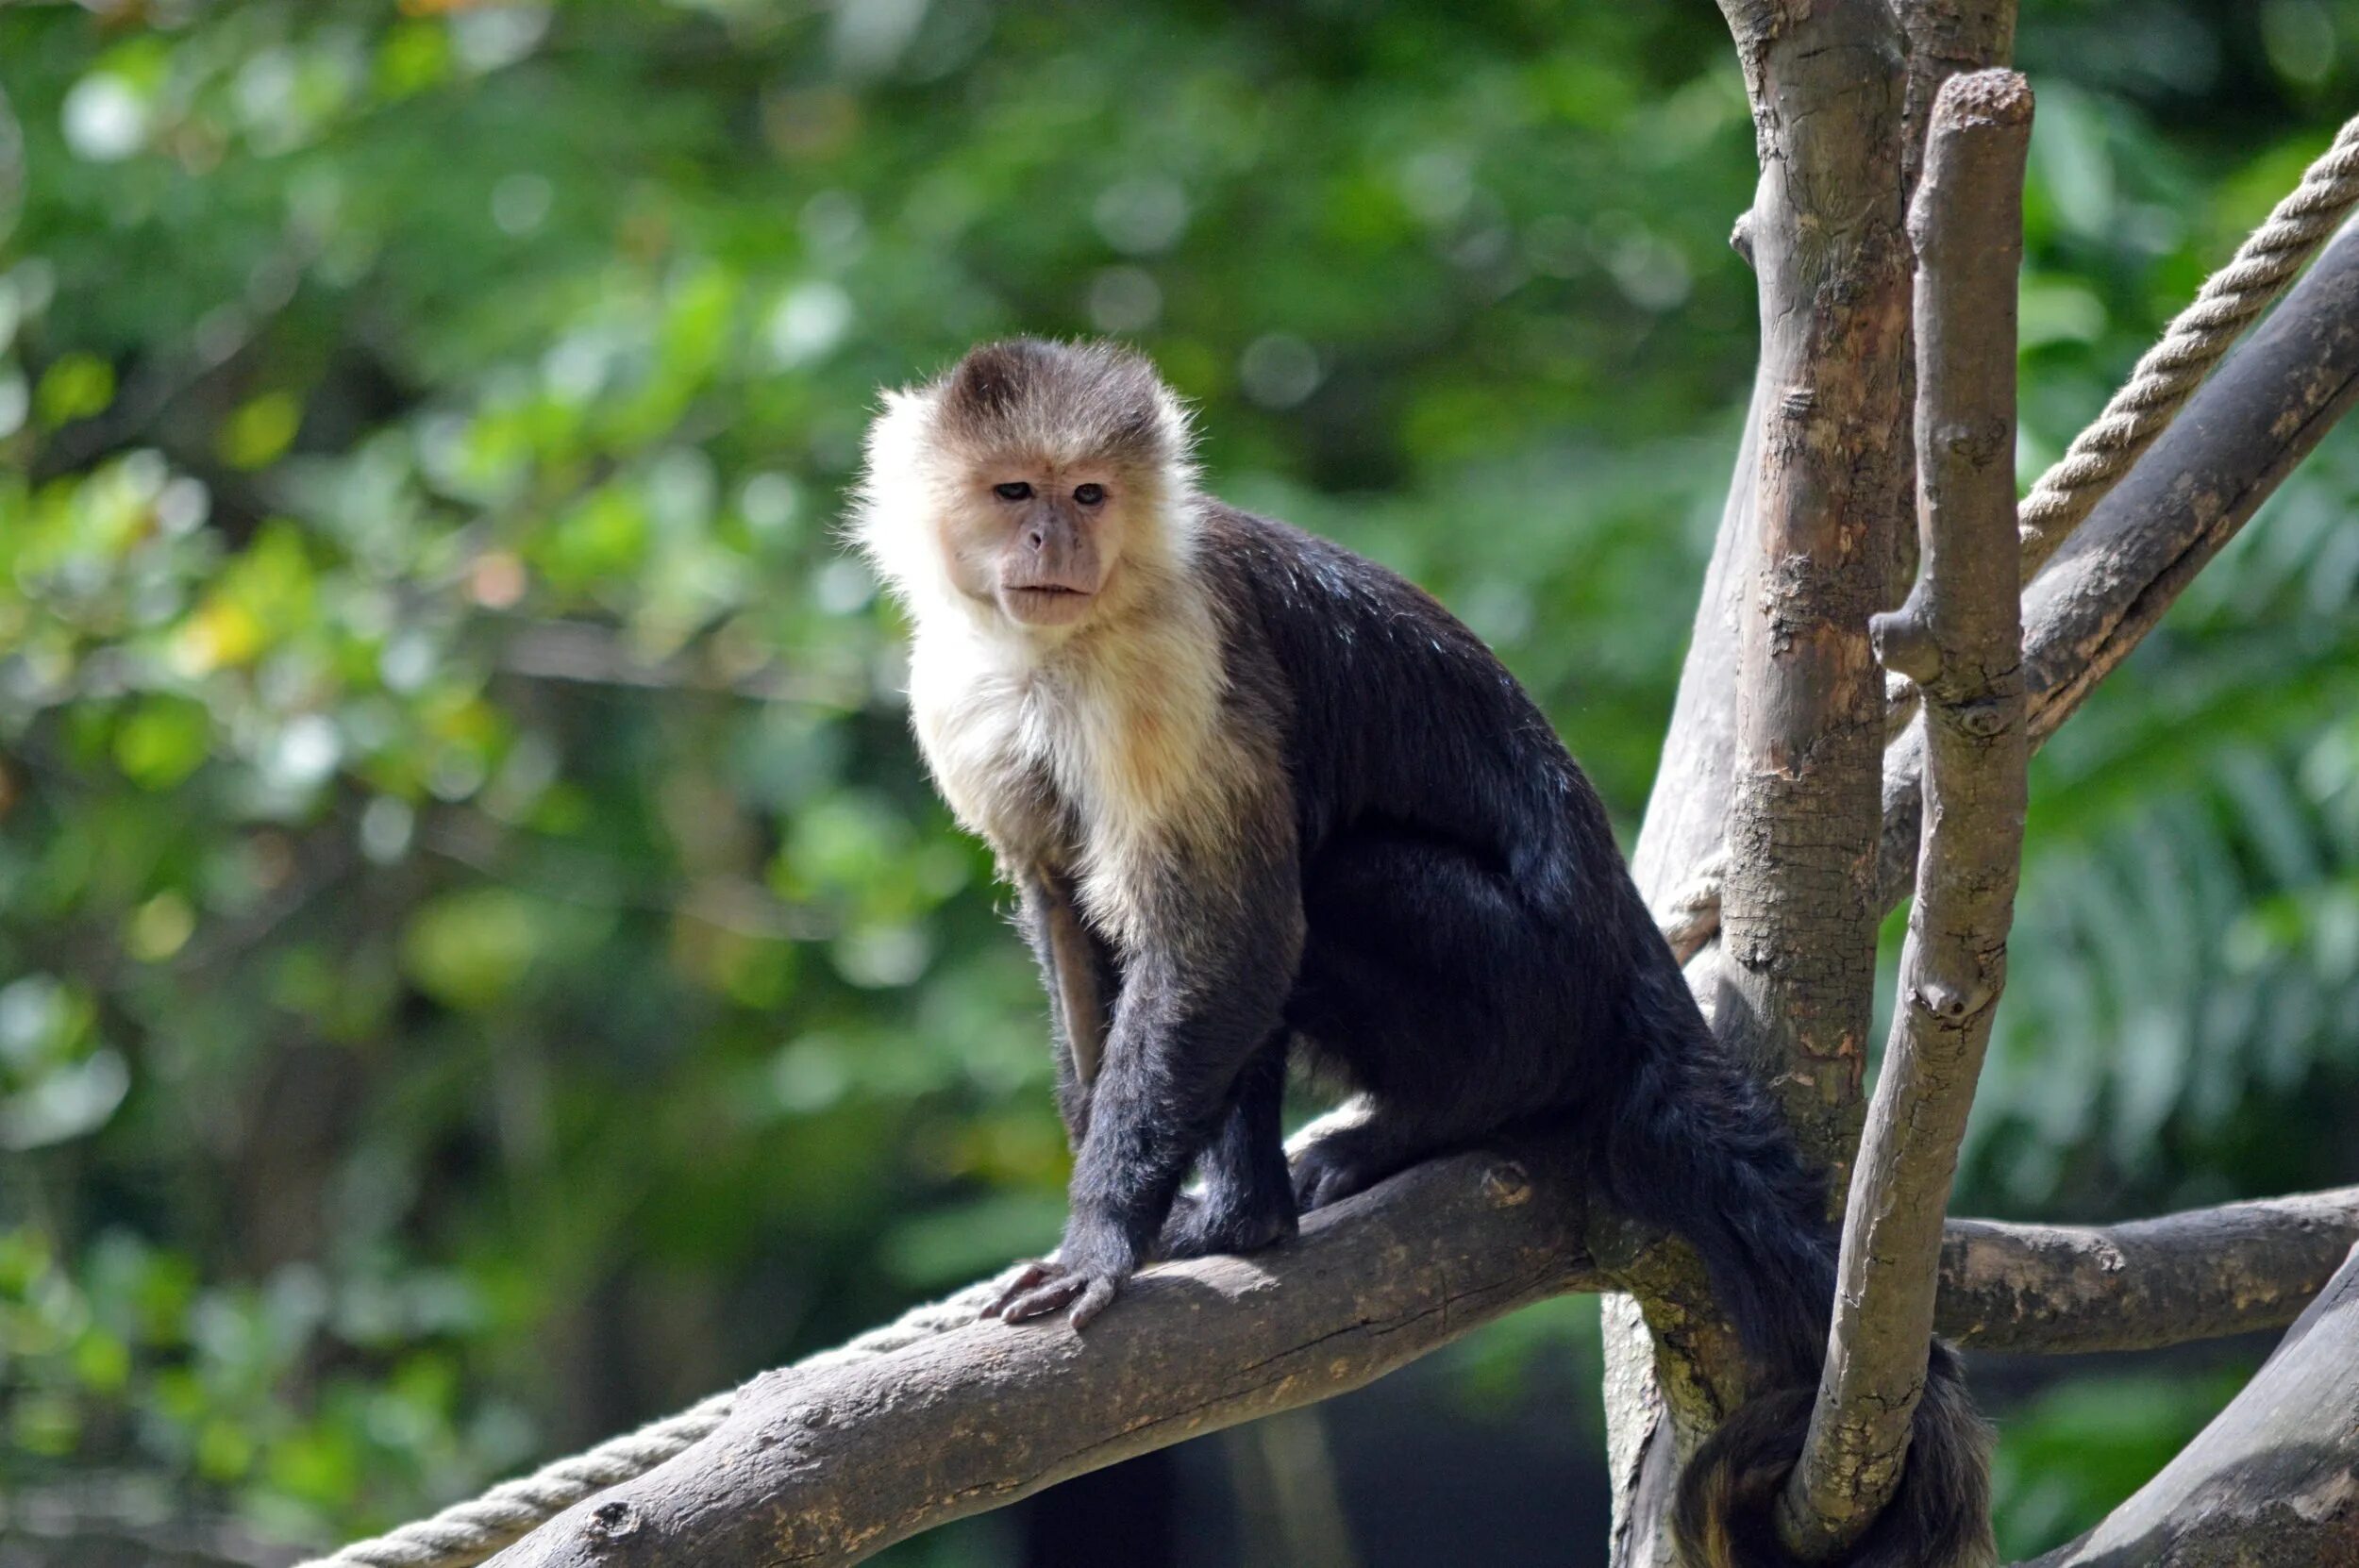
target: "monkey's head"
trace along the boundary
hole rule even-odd
[[[1006,626],[1055,639],[1120,606],[1185,549],[1186,504],[1194,487],[1186,413],[1146,359],[1118,345],[1017,339],[979,346],[933,383],[886,395],[884,410],[871,429],[854,531],[888,583],[923,614],[925,597],[949,595]]]

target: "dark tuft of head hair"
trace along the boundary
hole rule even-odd
[[[1062,343],[1029,337],[985,343],[969,352],[938,382],[937,432],[944,441],[972,452],[1030,451],[1161,464],[1185,460],[1188,435],[1178,404],[1148,359],[1125,346],[1100,342]]]

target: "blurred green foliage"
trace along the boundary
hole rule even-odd
[[[0,14],[0,1493],[112,1521],[225,1518],[252,1539],[315,1543],[378,1526],[859,1327],[1054,1235],[1063,1173],[1037,994],[981,854],[949,830],[904,737],[895,623],[830,532],[872,394],[997,331],[1115,332],[1144,343],[1203,409],[1210,469],[1231,497],[1333,534],[1432,585],[1537,691],[1628,825],[1643,804],[1752,359],[1752,283],[1723,242],[1753,177],[1742,88],[1712,7],[1396,6],[601,0],[473,6],[421,0],[92,1]],[[2359,444],[2334,439],[2041,762],[2013,989],[1967,1164],[1972,1205],[2083,1218],[2359,1177],[2347,1130],[2359,1101]],[[2020,50],[2039,92],[2024,290],[2025,475],[2050,460],[2165,320],[2322,147],[2359,79],[2359,8],[2342,0],[2031,0]],[[2002,1476],[2008,1544],[2029,1549],[2084,1526],[2234,1385],[2160,1369],[2138,1386],[2058,1384],[2011,1416]],[[1512,1360],[1566,1334],[1553,1312],[1468,1353],[1469,1397],[1513,1398]]]

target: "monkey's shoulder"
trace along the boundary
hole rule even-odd
[[[1202,513],[1203,564],[1208,574],[1221,581],[1221,600],[1252,607],[1262,626],[1277,642],[1276,653],[1326,661],[1392,652],[1497,669],[1492,652],[1437,598],[1406,576],[1333,541],[1284,522],[1212,501]]]

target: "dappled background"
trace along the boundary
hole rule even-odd
[[[425,0],[90,0],[0,14],[0,1565],[269,1562],[396,1521],[868,1326],[1055,1237],[1064,1172],[1038,993],[982,852],[951,831],[905,736],[895,620],[831,531],[876,386],[925,375],[985,334],[1114,332],[1146,346],[1202,410],[1209,472],[1230,496],[1330,533],[1433,587],[1533,686],[1630,831],[1644,803],[1750,372],[1753,286],[1724,240],[1752,184],[1752,140],[1732,52],[1711,4],[990,4],[982,0],[611,0],[473,7]],[[2013,978],[1967,1156],[1964,1208],[2099,1219],[2359,1178],[2358,437],[2334,437],[2040,761]],[[896,1565],[1599,1563],[1604,1485],[1592,1303],[1531,1311],[1362,1396],[1148,1460],[895,1550]],[[2041,97],[2028,205],[2022,472],[2037,473],[2359,98],[2359,7],[2345,0],[2029,0],[2019,53]],[[2027,1551],[2092,1523],[2222,1402],[2267,1346],[2234,1343],[2168,1357],[1977,1366],[2001,1424],[2001,1541]]]

